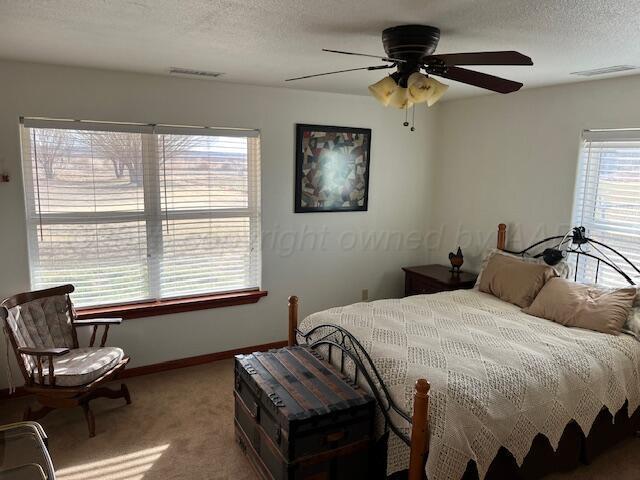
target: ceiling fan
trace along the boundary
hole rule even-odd
[[[448,86],[434,79],[432,75],[453,80],[504,94],[520,90],[522,83],[459,67],[464,65],[533,65],[531,58],[516,51],[500,51],[438,54],[434,54],[440,38],[440,30],[436,27],[424,25],[401,25],[385,29],[382,33],[382,42],[387,56],[371,55],[338,50],[322,49],[327,52],[381,59],[385,64],[329,72],[286,79],[285,81],[301,80],[314,77],[360,70],[379,70],[396,68],[396,71],[369,87],[370,93],[385,106],[389,105],[402,109],[407,109],[419,103],[426,103],[430,106],[437,102],[447,90]]]

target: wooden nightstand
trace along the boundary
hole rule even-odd
[[[405,296],[421,294],[429,294],[460,289],[471,289],[475,284],[477,278],[477,274],[466,272],[462,272],[459,274],[452,274],[449,267],[441,265],[422,265],[424,266],[404,267],[405,275]]]

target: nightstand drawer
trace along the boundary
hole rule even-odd
[[[424,278],[416,275],[407,275],[406,279],[405,290],[405,295],[411,295],[428,294],[437,293],[443,290],[442,286],[435,284]]]
[[[424,265],[426,266],[404,267],[405,275],[405,296],[424,294],[430,294],[461,289],[471,289],[475,284],[477,275],[467,272],[455,273],[451,273],[448,267],[440,265]]]

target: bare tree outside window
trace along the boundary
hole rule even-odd
[[[124,135],[118,132],[100,132],[93,135],[91,147],[96,156],[107,159],[112,163],[116,178],[121,178],[127,173],[131,183],[136,186],[141,186],[143,181],[143,170],[142,135]],[[159,152],[159,160],[161,165],[164,160],[164,156],[168,157],[189,150],[195,143],[194,136],[172,135],[166,137]]]
[[[61,167],[64,163],[69,150],[69,136],[67,131],[54,129],[40,129],[35,136],[36,141],[35,146],[37,150],[37,160],[38,164],[43,170],[47,179],[53,179],[57,169]]]
[[[118,132],[100,132],[93,134],[90,138],[91,143],[90,147],[96,156],[104,158],[108,160],[112,163],[116,178],[122,178],[126,171],[132,184],[136,186],[141,186],[143,182],[142,139],[140,135],[123,134]]]

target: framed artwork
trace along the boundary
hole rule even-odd
[[[301,124],[296,124],[296,144],[295,213],[313,212],[367,211],[368,203],[368,189],[370,162],[371,129]]]

